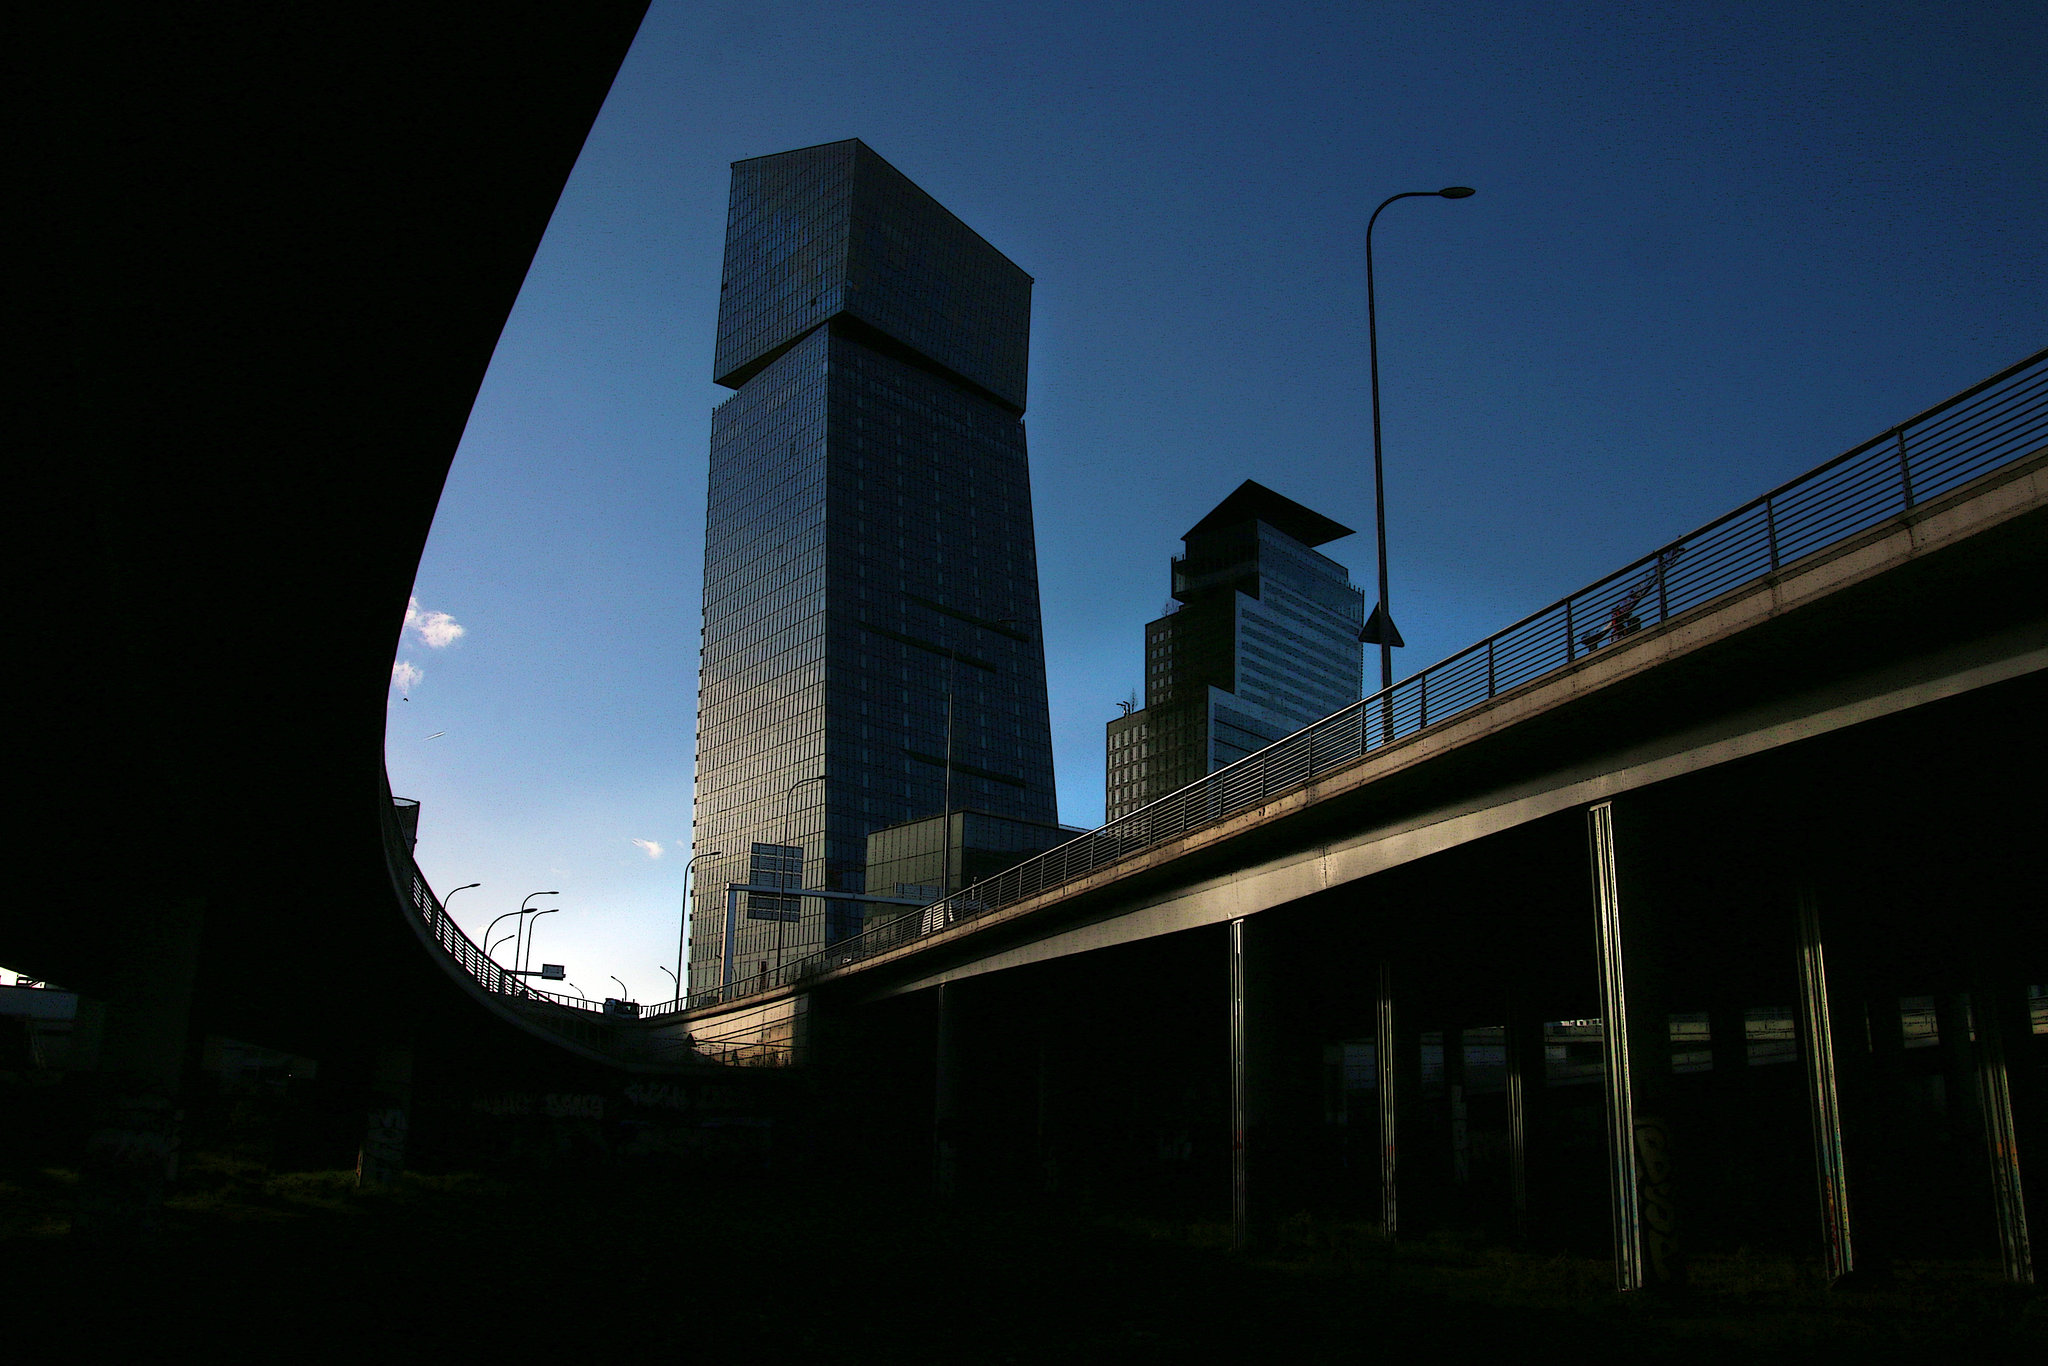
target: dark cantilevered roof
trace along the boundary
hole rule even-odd
[[[1248,479],[1185,534],[1184,541],[1231,524],[1257,519],[1312,547],[1352,534],[1352,530],[1254,481]]]

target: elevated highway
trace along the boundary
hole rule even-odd
[[[1103,1190],[1170,1189],[1195,1208],[1235,1189],[1240,1223],[1306,1208],[1355,1208],[1397,1230],[1467,1208],[1474,1172],[1460,1038],[1503,1038],[1515,1062],[1488,1119],[1499,1217],[1581,1229],[1609,1217],[1623,1285],[1680,1276],[1676,1208],[1699,1244],[1821,1234],[1838,1275],[1931,1245],[1998,1254],[2016,1279],[2032,1276],[2019,1156],[2039,1142],[2042,1051],[2027,994],[2048,979],[2037,850],[2048,821],[2048,365],[2039,354],[1439,665],[1143,811],[789,969],[781,983],[681,1012],[696,1036],[771,1030],[843,1084],[848,1123],[934,1160],[941,1179],[1030,1185],[1057,1171]],[[1588,1021],[1605,1052],[1602,1113],[1534,1119],[1563,1074],[1545,1062],[1545,1021]],[[1750,1061],[1778,1018],[1796,1018],[1804,1096]],[[1705,1047],[1707,1081],[1673,1069],[1675,1039]],[[1417,1070],[1426,1037],[1437,1058],[1426,1097]],[[1342,1059],[1370,1056],[1362,1084],[1346,1086]],[[1586,1125],[1606,1128],[1604,1159],[1588,1156]],[[1675,1144],[1691,1165],[1676,1179],[1660,1154]],[[1915,1010],[1942,1022],[1906,1043]]]

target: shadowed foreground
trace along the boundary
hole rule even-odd
[[[1478,1243],[1434,1239],[1390,1248],[1361,1227],[1294,1221],[1248,1258],[1224,1250],[1224,1226],[1109,1221],[1074,1210],[960,1214],[916,1204],[884,1204],[824,1186],[706,1188],[639,1174],[511,1183],[477,1176],[406,1177],[392,1190],[357,1194],[351,1172],[280,1175],[239,1159],[194,1155],[155,1235],[132,1247],[100,1247],[66,1234],[74,1176],[51,1168],[0,1183],[0,1243],[13,1342],[101,1352],[204,1341],[212,1351],[326,1349],[353,1354],[388,1350],[661,1351],[783,1359],[997,1362],[1365,1359],[1394,1345],[1440,1358],[1545,1348],[1703,1360],[1749,1357],[1852,1360],[2030,1353],[2048,1343],[2043,1301],[2000,1281],[1994,1264],[1908,1263],[1891,1290],[1830,1294],[1812,1266],[1784,1258],[1720,1258],[1695,1266],[1696,1289],[1682,1304],[1614,1294],[1605,1261],[1519,1254]]]

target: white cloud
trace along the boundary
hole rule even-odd
[[[662,857],[664,851],[662,845],[656,841],[634,838],[631,843],[643,850],[650,859],[658,859]]]
[[[450,614],[442,611],[426,611],[421,609],[416,597],[411,597],[404,620],[404,627],[412,630],[423,643],[432,648],[444,648],[466,633],[466,629],[454,620]]]
[[[392,665],[392,685],[405,695],[420,682],[424,672],[408,661],[399,660]]]

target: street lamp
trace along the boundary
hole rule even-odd
[[[623,981],[614,975],[610,975],[610,979],[619,984],[621,991],[621,1000],[630,1000],[630,993]]]
[[[942,848],[942,876],[939,894],[942,900],[951,896],[952,806],[951,802],[954,738],[954,687],[957,649],[949,646],[947,650],[948,666],[946,681],[946,728],[943,775]],[[1021,625],[1021,618],[988,619],[979,623],[985,627]],[[965,831],[963,819],[962,840],[964,846]]]
[[[442,898],[442,909],[444,914],[449,914],[452,921],[452,915],[448,909],[454,895],[459,892],[481,886],[481,882],[474,882],[453,889]]]
[[[534,896],[545,895],[560,895],[557,891],[537,891],[530,893],[523,899],[518,913],[520,918],[517,927],[522,935],[528,923],[525,917],[529,912],[528,904]],[[519,946],[515,943],[515,967],[523,968]]]
[[[1405,192],[1391,196],[1372,212],[1366,232],[1366,265],[1368,296],[1369,357],[1373,436],[1375,519],[1377,546],[1378,602],[1360,638],[1366,643],[1377,643],[1380,649],[1382,693],[1392,686],[1391,649],[1404,644],[1390,614],[1379,389],[1377,366],[1376,319],[1371,231],[1381,211],[1396,200],[1413,197],[1469,198],[1476,192],[1470,187],[1454,186],[1431,192]],[[1383,739],[1392,740],[1392,698],[1383,698]]]
[[[791,797],[798,788],[810,782],[823,782],[824,774],[817,774],[794,781],[785,791],[783,838],[782,844],[785,849],[790,846],[790,829],[792,813]],[[782,965],[785,921],[782,917],[783,913],[778,912],[775,963],[778,974]],[[797,889],[801,892],[802,872],[802,853],[798,852]],[[797,914],[800,922],[802,899],[799,895]]]
[[[682,994],[680,979],[677,974],[665,965],[657,965],[658,969],[671,976],[677,992],[677,1000],[681,1002]]]
[[[523,912],[516,911],[504,913],[494,918],[488,925],[483,939],[489,946],[487,950],[487,956],[495,963],[495,951],[496,943],[503,943],[503,938],[493,943],[490,940],[491,931],[495,929],[496,924],[504,919]],[[507,937],[516,937],[516,929],[515,934]]]
[[[714,850],[695,854],[687,861],[683,889],[681,926],[679,934],[677,966],[673,974],[678,984],[678,1001],[687,1004],[680,986],[680,974],[683,969],[685,945],[687,944],[690,915],[689,889],[691,875],[696,862],[704,858],[720,856],[722,851]]]
[[[532,920],[528,922],[524,960],[520,964],[522,978],[526,974],[525,970],[530,967],[531,953],[533,938],[538,919],[548,914],[560,911],[560,907],[541,909],[535,913]]]

